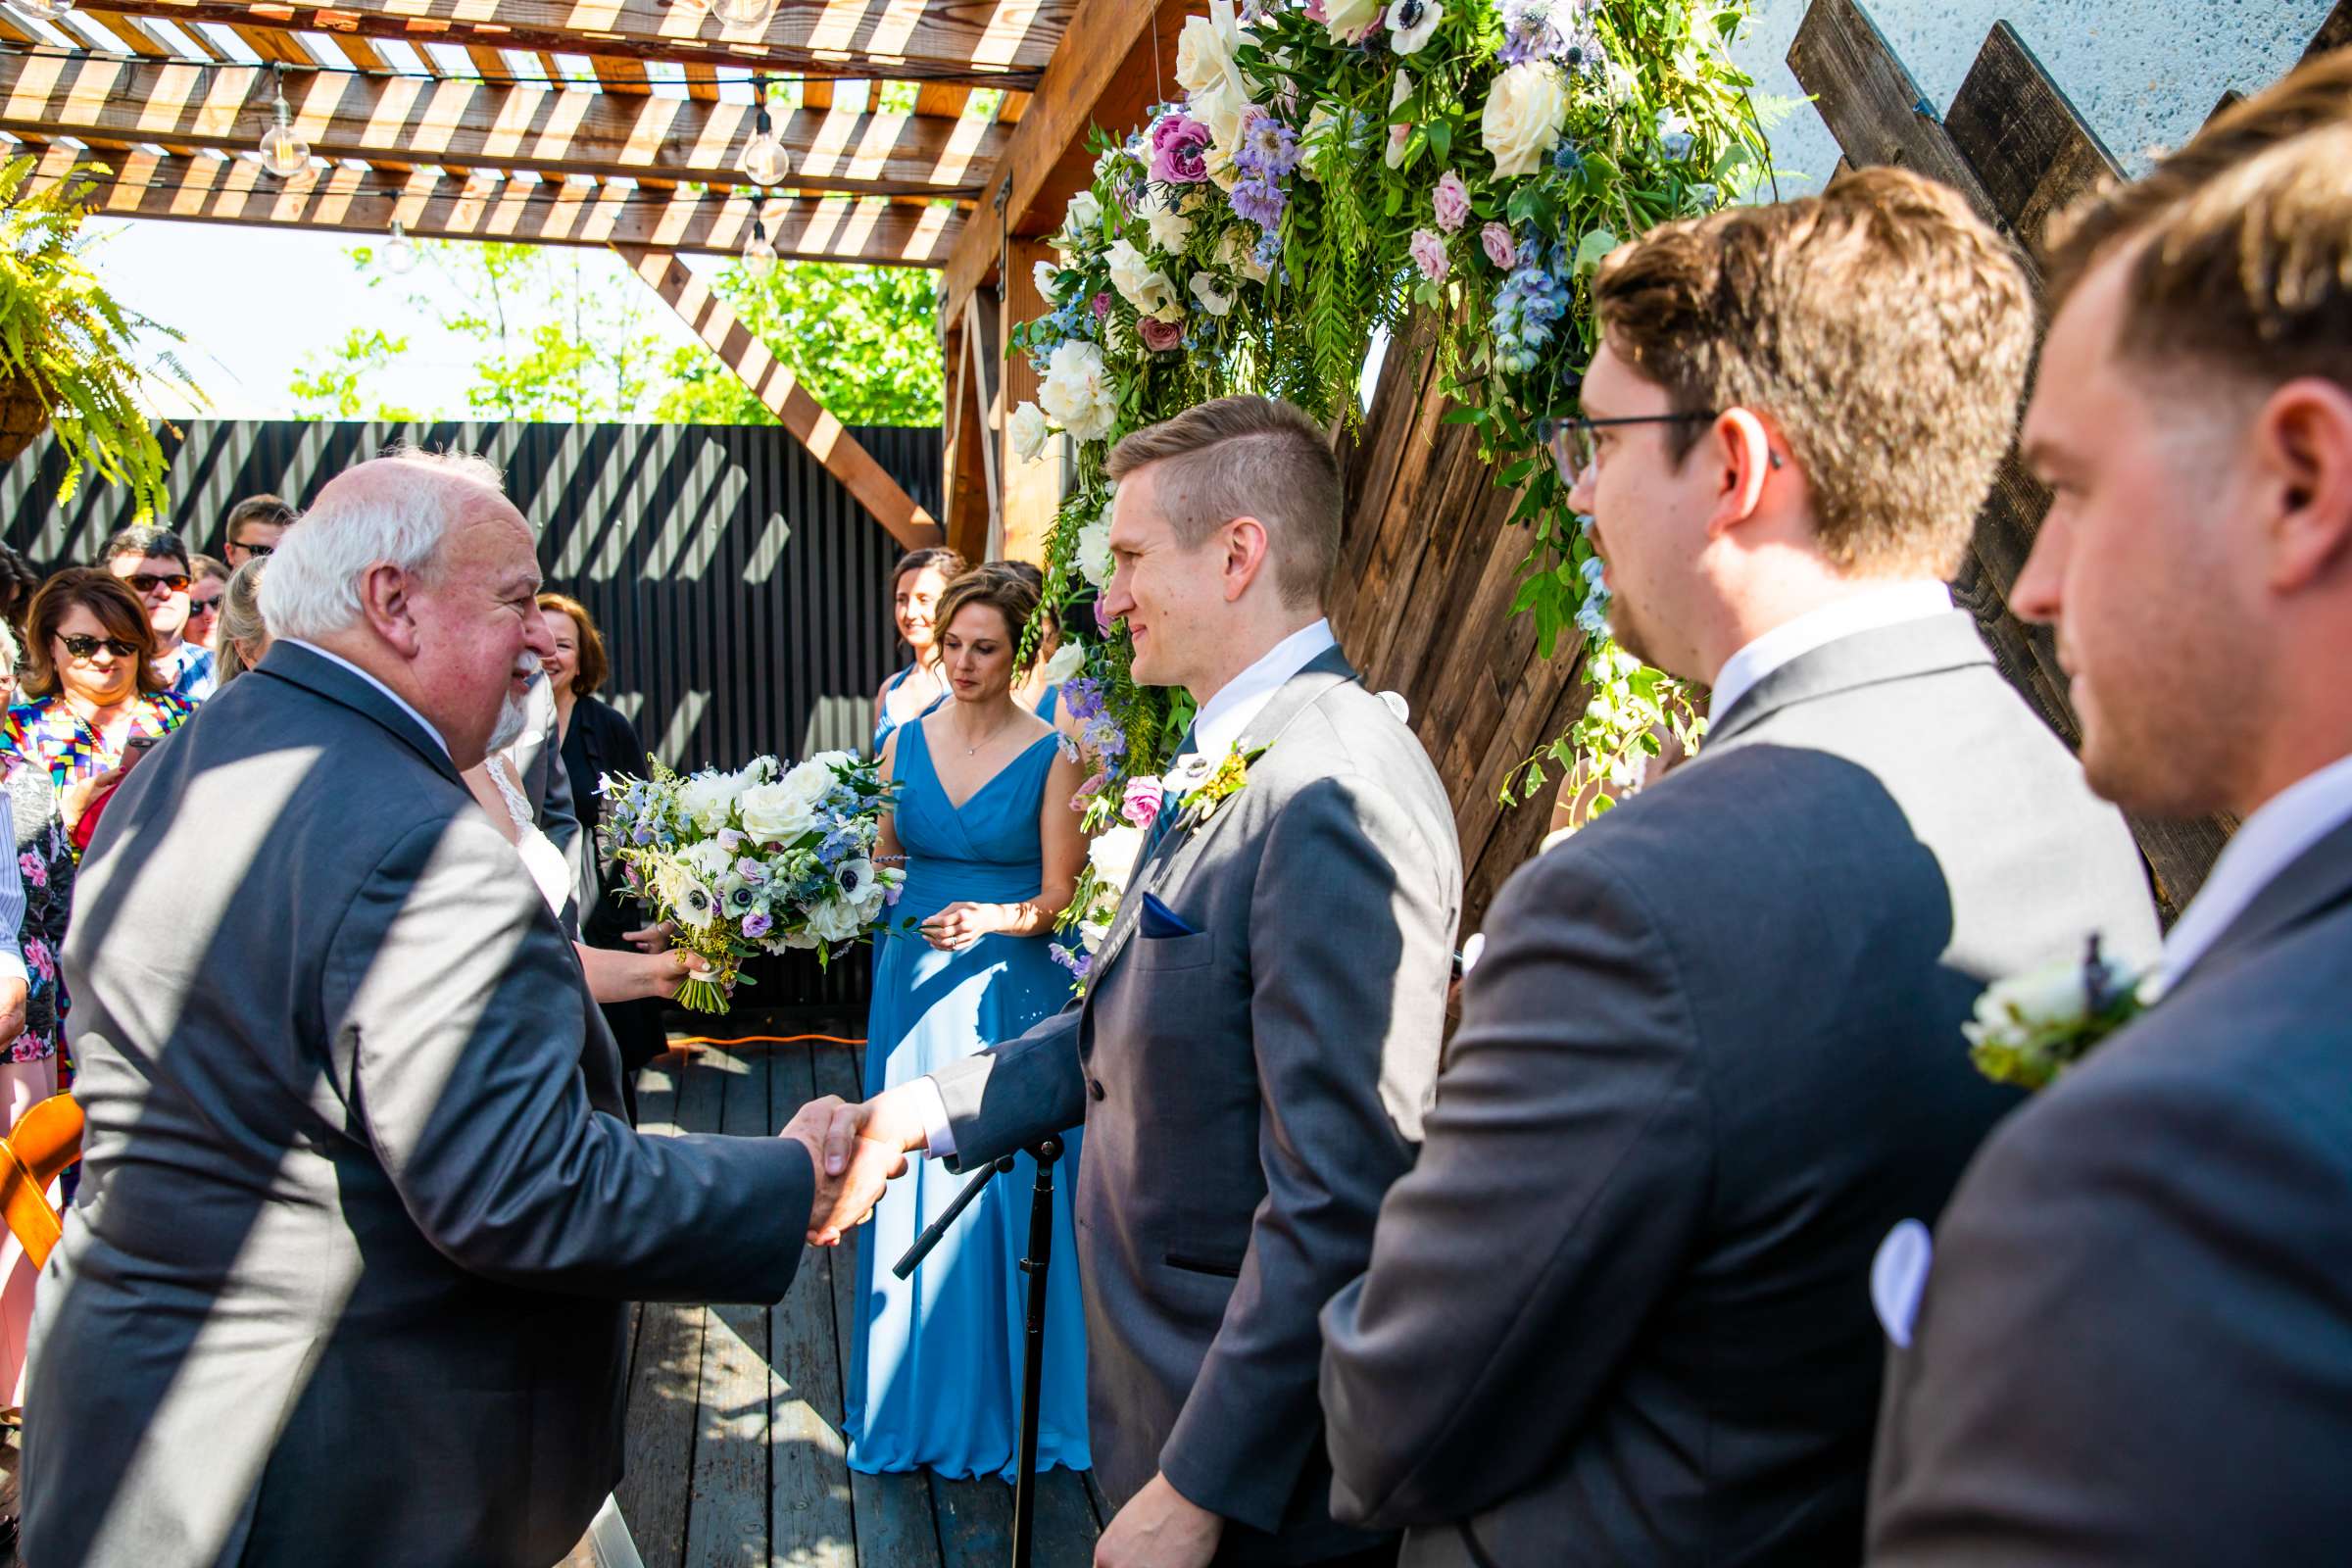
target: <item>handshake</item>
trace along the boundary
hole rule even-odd
[[[860,1103],[849,1103],[832,1095],[804,1104],[778,1136],[799,1140],[808,1151],[815,1169],[815,1193],[807,1232],[808,1245],[836,1246],[844,1234],[868,1218],[889,1181],[907,1169],[906,1152],[926,1148],[927,1136],[920,1110],[902,1086]]]

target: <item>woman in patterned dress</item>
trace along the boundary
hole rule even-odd
[[[154,636],[142,605],[129,588],[108,573],[92,568],[71,568],[55,575],[36,593],[27,615],[24,680],[0,731],[0,751],[44,765],[58,796],[58,813],[70,831],[92,801],[119,780],[129,742],[159,739],[186,720],[193,707],[164,689],[153,666]]]

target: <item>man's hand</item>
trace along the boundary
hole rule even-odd
[[[10,1045],[22,1034],[26,1022],[25,1007],[28,988],[25,980],[11,976],[0,980],[0,1049]]]
[[[836,1169],[828,1169],[830,1131],[841,1112],[850,1109],[838,1097],[826,1096],[804,1104],[780,1135],[801,1142],[809,1154],[816,1177],[814,1197],[805,1239],[811,1245],[832,1246],[869,1214],[889,1181],[906,1171],[904,1150],[854,1135]]]
[[[833,1108],[823,1134],[820,1169],[825,1175],[840,1176],[848,1170],[856,1141],[870,1140],[896,1152],[917,1152],[927,1148],[928,1132],[910,1085],[903,1085],[863,1102],[850,1104],[828,1098]]]
[[[1094,1559],[1095,1568],[1205,1568],[1215,1555],[1224,1523],[1222,1517],[1188,1500],[1161,1475],[1155,1475],[1113,1518],[1099,1540]]]

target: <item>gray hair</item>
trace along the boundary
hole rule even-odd
[[[299,527],[290,528],[271,558],[270,589],[263,612],[270,637],[312,639],[335,634],[351,626],[361,613],[360,580],[371,567],[387,564],[415,576],[427,574],[445,538],[480,501],[480,491],[503,496],[503,476],[486,459],[461,452],[430,453],[397,446],[339,474],[322,489]]]

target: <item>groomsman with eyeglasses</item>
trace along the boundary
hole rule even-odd
[[[105,569],[127,584],[145,606],[157,644],[156,668],[168,691],[187,701],[198,704],[211,695],[217,682],[213,653],[185,637],[193,579],[189,551],[175,532],[151,524],[134,524],[119,530],[107,543],[102,559]]]
[[[2074,955],[2095,928],[2118,956],[2147,957],[2158,936],[2142,865],[2119,813],[2092,797],[2068,751],[2012,690],[1947,589],[2007,445],[2034,337],[2033,303],[2019,262],[1955,193],[1900,170],[1852,173],[1820,196],[1666,224],[1607,258],[1592,282],[1601,344],[1552,446],[1576,509],[1593,515],[1618,639],[1652,665],[1712,687],[1709,736],[1697,757],[1520,870],[1493,906],[1416,1165],[1386,1194],[1367,1270],[1325,1307],[1322,1384],[1339,1519],[1407,1532],[1403,1562],[1419,1565],[1835,1564],[1858,1559],[1884,1344],[1867,1289],[1875,1248],[1900,1219],[1936,1215],[1975,1148],[2016,1097],[1974,1072],[1960,1028],[1989,979]]]
[[[1908,1349],[1894,1353],[1873,1484],[1870,1561],[1886,1565],[2268,1564],[2342,1562],[2352,1534],[2352,58],[2340,53],[2230,111],[2154,172],[2077,213],[2050,256],[2051,323],[2021,445],[2055,499],[2011,602],[2055,628],[2083,726],[2082,761],[2097,792],[2150,817],[2235,814],[2242,824],[2166,941],[2148,1010],[2044,1092],[1986,1145],[1943,1217]]]

